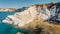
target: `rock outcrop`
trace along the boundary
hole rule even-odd
[[[60,21],[60,6],[59,8],[60,4],[58,1],[58,3],[54,3],[44,4],[36,4],[30,7],[26,10],[25,10],[22,12],[17,13],[14,15],[10,15],[7,17],[6,18],[6,19],[1,22],[3,22],[16,25],[21,26],[25,26],[23,25],[27,24],[36,19],[43,20],[48,20],[57,21],[55,20]]]
[[[24,7],[16,9],[17,12],[20,12],[28,9],[30,7]]]

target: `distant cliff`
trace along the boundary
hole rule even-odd
[[[13,8],[4,8],[6,9],[0,8],[0,11],[15,11],[17,9]]]
[[[58,21],[59,23],[60,19],[60,2],[56,3],[52,3],[46,4],[36,4],[28,8],[28,9],[21,12],[17,13],[14,15],[10,15],[7,17],[5,17],[7,18],[2,21],[3,22],[16,25],[21,26],[25,26],[23,25],[27,24],[36,19],[41,20],[45,20],[55,22],[53,21]]]

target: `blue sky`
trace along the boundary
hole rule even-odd
[[[42,4],[51,2],[53,0],[0,0],[0,8],[20,8],[24,6],[30,6],[34,4]],[[55,2],[59,2],[60,0],[55,0]]]

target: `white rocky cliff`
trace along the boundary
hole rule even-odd
[[[60,7],[59,6],[60,4],[59,3],[41,4],[40,6],[38,3],[37,5],[34,5],[29,8],[21,12],[18,13],[15,13],[15,15],[10,15],[6,17],[6,19],[4,19],[2,22],[9,23],[10,24],[18,25],[18,26],[24,26],[25,24],[28,24],[30,22],[36,19],[48,20],[51,19],[52,17],[56,17],[55,20],[59,20],[60,21],[60,12],[59,12],[60,11]],[[56,16],[57,16],[57,17]]]

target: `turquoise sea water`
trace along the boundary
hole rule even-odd
[[[20,28],[16,28],[15,26],[9,24],[1,23],[0,24],[0,34],[16,34],[17,32],[21,32],[19,33],[24,34],[25,30],[24,32],[24,29]]]
[[[0,21],[1,21],[7,17],[8,15],[12,15],[16,13],[17,12],[0,12]]]
[[[3,23],[2,20],[4,20],[8,15],[12,15],[16,13],[17,12],[0,12],[0,34],[16,34],[18,32],[22,32],[20,33],[25,32],[23,30],[25,29],[19,28],[15,28],[15,26],[8,24]]]

